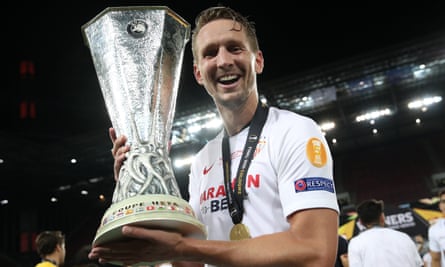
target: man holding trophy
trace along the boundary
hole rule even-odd
[[[108,242],[96,242],[88,257],[104,262],[118,262],[124,265],[136,265],[142,262],[152,263],[169,262],[176,266],[282,266],[334,266],[337,247],[338,207],[333,177],[333,164],[328,144],[316,123],[307,117],[264,104],[259,99],[256,75],[262,73],[264,65],[263,55],[259,47],[254,26],[242,15],[228,7],[213,7],[203,11],[198,15],[192,37],[193,67],[196,81],[204,87],[213,100],[223,121],[224,130],[198,152],[190,169],[189,190],[190,198],[188,203],[193,210],[193,214],[205,227],[205,232],[199,223],[180,219],[179,230],[152,224],[129,223],[117,228],[123,240],[110,238]],[[121,183],[122,171],[128,163],[130,154],[134,147],[125,133],[119,132],[113,124],[109,134],[113,142],[114,170],[118,185]],[[167,225],[177,225],[167,221]]]

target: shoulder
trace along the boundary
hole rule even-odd
[[[303,115],[287,110],[282,109],[275,107],[269,107],[269,113],[268,118],[266,122],[266,127],[278,135],[287,133],[291,130],[294,135],[311,133],[312,135],[321,133],[320,127],[318,125],[313,119],[307,116]]]
[[[434,223],[431,224],[430,229],[437,229],[445,226],[445,218],[441,218],[437,219]]]
[[[220,148],[223,137],[223,131],[220,131],[216,136],[206,142],[199,150],[197,154],[201,154],[204,151],[211,150],[212,152],[215,148],[216,149]]]
[[[348,247],[355,246],[353,245],[360,244],[362,242],[367,242],[361,240],[366,240],[368,237],[369,230],[368,230],[360,232],[358,235],[352,237],[348,242]]]
[[[429,228],[428,232],[430,233],[434,233],[438,232],[443,231],[445,230],[445,218],[439,218],[441,219],[437,219]]]
[[[382,228],[382,229],[385,235],[389,236],[395,239],[397,239],[404,242],[415,244],[413,239],[410,236],[410,235],[404,232],[394,229],[387,227]]]
[[[315,123],[313,119],[307,116],[300,114],[294,112],[289,110],[281,109],[277,107],[273,106],[272,106],[270,107],[269,108],[269,119],[276,121],[283,121],[281,120],[287,121],[289,120],[294,122],[307,123]]]
[[[363,244],[367,244],[366,237],[365,238],[360,234],[358,235],[353,237],[349,240],[348,245],[348,253],[355,253],[359,251],[363,246]]]

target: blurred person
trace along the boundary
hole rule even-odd
[[[442,213],[443,217],[436,220],[429,228],[428,232],[429,246],[429,250],[431,258],[431,267],[445,267],[445,188],[440,190],[438,194],[439,198],[439,208]]]
[[[35,242],[36,248],[38,254],[42,261],[34,266],[36,267],[56,267],[63,266],[65,262],[66,251],[65,246],[65,238],[61,231],[43,231],[37,235]]]
[[[99,258],[100,262],[117,261],[129,264],[139,262],[172,261],[175,266],[210,264],[220,266],[309,266],[325,267],[334,266],[338,242],[338,207],[333,178],[333,164],[328,145],[318,125],[310,118],[288,111],[265,105],[258,98],[257,75],[263,72],[264,64],[263,54],[259,47],[253,22],[231,8],[219,6],[206,9],[198,15],[192,37],[193,69],[195,78],[207,91],[212,98],[224,125],[224,130],[199,151],[192,164],[189,179],[189,202],[198,218],[206,226],[208,233],[207,240],[200,240],[183,236],[179,233],[128,226],[121,227],[123,235],[132,239],[126,242],[119,242],[93,247],[89,258]],[[113,143],[112,153],[115,159],[114,169],[115,179],[119,177],[118,173],[129,149],[125,136],[117,136],[112,127],[109,132]],[[231,241],[231,232],[235,228],[244,234]],[[258,182],[248,186],[243,183],[251,176]]]
[[[424,267],[432,267],[431,263],[432,261],[431,256],[432,255],[428,252],[424,254],[422,258],[424,263]]]
[[[358,205],[357,210],[358,217],[360,222],[366,229],[355,236],[349,241],[348,252],[349,267],[418,267],[424,265],[413,239],[408,234],[386,227],[385,228],[384,202],[373,199],[369,199],[362,202]]]
[[[413,239],[414,240],[417,247],[419,253],[421,257],[429,251],[428,242],[428,241],[422,234],[418,234],[414,236]]]
[[[337,256],[336,261],[334,267],[347,267],[349,266],[348,261],[348,240],[342,236],[340,235],[338,235],[338,243]]]

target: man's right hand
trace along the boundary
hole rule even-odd
[[[116,181],[118,180],[119,176],[120,169],[122,165],[126,158],[126,153],[130,150],[130,146],[126,145],[127,140],[126,136],[122,135],[118,137],[116,136],[116,132],[114,128],[110,127],[109,130],[109,135],[113,145],[111,152],[114,158],[114,177]]]

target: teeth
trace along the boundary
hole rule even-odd
[[[237,76],[235,75],[229,75],[227,76],[222,77],[221,76],[220,81],[228,81],[234,79],[236,79]]]

